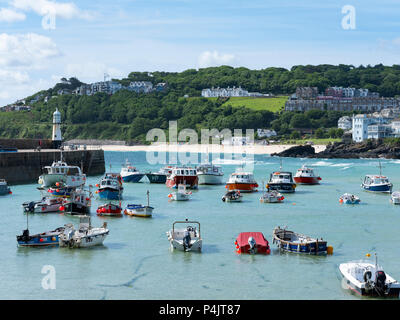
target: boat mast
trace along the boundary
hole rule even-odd
[[[149,208],[149,190],[147,190],[147,202]]]

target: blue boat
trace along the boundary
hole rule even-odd
[[[106,173],[99,184],[96,185],[99,189],[95,192],[99,195],[100,199],[113,200],[121,200],[122,198],[123,187],[122,186],[122,179],[119,173]]]
[[[22,235],[17,236],[18,246],[23,247],[38,247],[55,246],[59,246],[59,236],[63,231],[65,227],[61,227],[54,230],[38,234],[30,235],[28,229],[24,230]]]
[[[374,192],[391,193],[393,185],[389,181],[388,177],[382,175],[382,168],[380,160],[379,162],[379,169],[380,171],[379,175],[366,175],[363,182],[361,186],[364,190]]]
[[[317,255],[318,254],[327,254],[327,242],[322,239],[313,238],[281,228],[278,225],[273,231],[273,243],[276,244],[279,249],[284,251],[296,253],[309,254]]]

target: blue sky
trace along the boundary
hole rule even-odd
[[[378,2],[369,0],[324,1],[318,0],[243,1],[207,0],[95,0],[0,0],[0,106],[53,86],[61,77],[75,76],[84,82],[100,81],[105,72],[116,78],[126,77],[130,71],[181,71],[187,69],[225,64],[258,69],[274,66],[289,68],[298,64],[379,64],[391,65],[400,63],[400,1],[382,0]],[[356,28],[348,30],[342,29],[342,8],[345,4],[355,7]],[[51,10],[55,15],[55,29],[44,29],[41,22]]]

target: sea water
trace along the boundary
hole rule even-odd
[[[147,203],[146,191],[150,190],[150,205],[154,207],[153,217],[149,219],[125,216],[121,218],[104,218],[96,216],[95,210],[103,202],[95,197],[92,201],[92,226],[100,226],[107,221],[110,232],[103,246],[81,249],[57,248],[17,248],[16,236],[26,227],[26,217],[21,206],[22,202],[41,199],[37,184],[11,186],[13,194],[0,197],[1,228],[0,233],[0,299],[354,299],[358,298],[342,288],[338,267],[340,263],[364,258],[369,252],[374,263],[373,253],[378,252],[379,262],[391,276],[400,281],[400,257],[398,249],[400,238],[400,206],[391,205],[389,194],[376,194],[363,191],[360,185],[365,174],[379,174],[378,161],[374,159],[283,159],[283,170],[294,172],[304,164],[313,167],[322,178],[321,185],[307,186],[299,185],[294,194],[285,194],[285,202],[278,204],[260,203],[262,184],[267,182],[270,173],[280,169],[280,158],[263,155],[254,155],[254,176],[259,185],[259,192],[243,195],[243,203],[226,203],[220,200],[226,191],[225,185],[211,186],[200,185],[190,201],[169,202],[168,194],[172,191],[162,184],[124,183],[122,207],[132,203]],[[287,226],[289,230],[324,239],[334,248],[333,255],[315,256],[279,252],[272,243],[272,231],[275,226]],[[202,253],[171,251],[166,232],[171,229],[173,222],[186,219],[200,221],[203,247]],[[261,231],[272,247],[271,255],[236,255],[234,242],[239,232]],[[141,171],[156,171],[163,165],[149,165],[145,152],[105,152],[106,168],[118,173],[126,158]],[[32,234],[52,230],[67,223],[79,224],[79,218],[55,214],[29,214],[29,229]],[[396,191],[400,189],[399,160],[382,160],[383,173],[389,177]],[[47,275],[41,270],[46,264],[55,268],[55,290],[41,285]],[[341,205],[337,199],[346,191],[358,195],[361,199],[360,205]],[[220,159],[225,183],[238,166],[236,161]],[[88,183],[94,185],[99,182],[101,176],[88,178]]]

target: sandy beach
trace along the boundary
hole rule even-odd
[[[164,152],[175,152],[214,153],[231,153],[264,154],[269,154],[281,152],[295,145],[259,145],[237,146],[228,146],[213,144],[204,145],[198,144],[155,144],[150,146],[140,145],[134,146],[112,145],[102,145],[101,148],[105,151],[116,151],[125,152],[129,151]],[[323,151],[327,147],[324,145],[314,145],[316,153]]]

